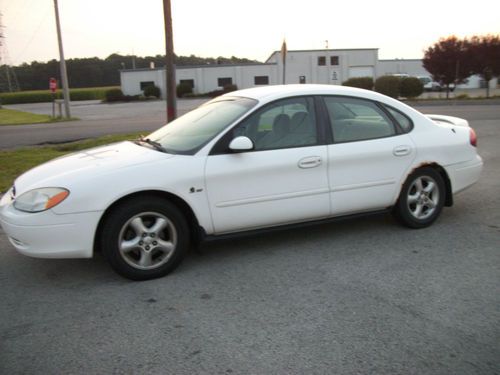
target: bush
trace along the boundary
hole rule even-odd
[[[153,97],[160,98],[161,96],[161,92],[160,88],[154,85],[149,85],[151,86],[146,86],[143,91],[145,97]]]
[[[226,93],[234,91],[237,91],[238,89],[237,85],[233,84],[228,84],[223,87],[223,92]]]
[[[3,104],[20,104],[29,103],[52,102],[52,94],[47,90],[35,90],[33,91],[23,91],[11,93],[0,93],[0,99]],[[98,87],[96,88],[92,88],[70,89],[70,97],[71,101],[88,100],[101,100],[105,99],[105,94],[111,87]],[[63,99],[62,90],[58,90],[55,94],[55,99]]]
[[[215,91],[211,91],[206,94],[208,97],[213,98],[214,98],[221,95],[225,94],[226,93],[222,90],[213,90]]]
[[[193,92],[191,85],[188,83],[181,83],[177,85],[176,90],[177,97],[180,98],[187,96],[188,94],[192,94]]]
[[[393,98],[398,98],[400,93],[400,78],[395,76],[383,76],[378,78],[375,82],[375,91]]]
[[[222,90],[215,90],[207,93],[206,95],[212,98],[228,93],[234,91],[238,90],[238,89],[237,85],[232,84],[228,84],[227,86],[226,84]]]
[[[344,86],[354,87],[368,90],[372,90],[374,86],[374,82],[372,77],[354,77],[356,78],[351,78],[341,84]]]
[[[418,78],[414,77],[407,77],[401,79],[400,84],[400,96],[408,98],[414,98],[420,96],[423,92],[423,84]]]
[[[124,97],[123,93],[121,89],[115,88],[116,89],[111,89],[106,91],[105,94],[105,101],[107,102],[111,102],[122,101]]]

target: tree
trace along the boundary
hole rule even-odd
[[[473,36],[468,43],[468,56],[471,63],[471,73],[481,76],[486,82],[486,96],[489,97],[489,81],[494,77],[500,76],[500,35],[487,35],[485,36]]]
[[[463,82],[470,76],[471,68],[470,59],[468,59],[468,50],[467,52],[468,42],[465,40],[461,40],[454,36],[441,39],[436,43],[424,52],[423,67],[432,74],[434,80],[446,86],[447,98],[449,98],[450,84],[454,83],[456,85]]]

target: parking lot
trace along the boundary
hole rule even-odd
[[[446,209],[434,225],[427,229],[412,230],[401,227],[389,216],[376,216],[256,236],[209,243],[202,246],[201,255],[193,252],[173,274],[161,279],[144,282],[130,282],[114,274],[100,255],[88,260],[49,260],[29,258],[16,253],[0,229],[0,374],[398,374],[499,374],[500,367],[500,105],[495,105],[417,107],[424,113],[438,113],[466,117],[478,133],[479,151],[486,163],[480,182],[456,197],[454,206]]]

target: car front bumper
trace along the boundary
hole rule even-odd
[[[14,247],[21,253],[28,256],[43,258],[92,258],[95,233],[102,212],[87,212],[59,215],[50,210],[37,213],[28,213],[20,211],[14,208],[10,197],[7,193],[0,201],[0,224]]]

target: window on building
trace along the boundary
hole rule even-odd
[[[330,56],[330,65],[334,66],[338,66],[339,64],[339,56]]]
[[[183,79],[185,80],[180,80],[180,84],[187,85],[189,85],[191,89],[194,89],[194,80],[192,79]]]
[[[268,85],[269,83],[269,77],[267,76],[255,76],[254,79],[254,84],[257,85]]]
[[[318,59],[318,66],[325,66],[326,64],[326,57],[324,56],[319,56]]]
[[[232,78],[230,77],[226,77],[224,78],[218,78],[218,86],[220,87],[224,87],[228,85],[232,85]]]
[[[140,82],[140,88],[142,92],[146,87],[151,86],[155,86],[155,82],[153,81],[142,81],[144,82]]]

